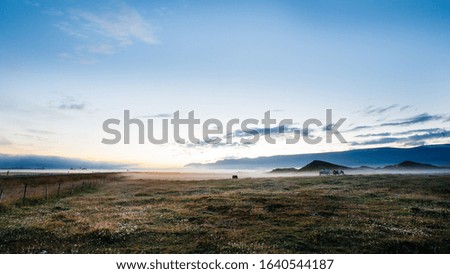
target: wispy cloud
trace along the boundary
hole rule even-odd
[[[29,141],[33,141],[34,144],[35,142],[36,141],[44,141],[47,139],[45,138],[44,138],[38,135],[23,133],[16,133],[13,135],[18,137],[22,137],[26,138]]]
[[[47,14],[64,18],[64,20],[55,24],[55,27],[66,34],[73,37],[78,40],[78,45],[74,46],[74,49],[60,54],[61,58],[72,61],[81,61],[78,63],[89,64],[94,62],[85,60],[92,60],[95,55],[108,55],[116,53],[127,47],[131,46],[136,42],[141,42],[150,45],[158,43],[155,33],[154,27],[135,9],[122,2],[118,2],[111,9],[99,11],[95,11],[78,9],[69,9],[68,11],[52,10],[47,11]]]
[[[78,104],[76,103],[72,103],[70,104],[62,104],[57,108],[61,109],[76,110],[83,110],[85,108],[85,104],[83,103]]]
[[[431,132],[424,134],[420,134],[413,135],[408,137],[409,140],[418,141],[429,139],[440,138],[446,138],[450,137],[450,131],[448,130],[440,130],[442,131]]]
[[[387,137],[376,139],[359,142],[352,142],[352,146],[373,145],[399,143],[404,145],[419,144],[423,144],[426,140],[435,139],[439,139],[450,138],[450,130],[436,130],[438,131],[428,132],[424,134],[416,134],[405,137]]]
[[[345,131],[347,132],[355,131],[359,131],[361,130],[373,128],[375,126],[358,126],[354,127],[348,130]]]
[[[10,145],[13,143],[8,140],[8,139],[1,137],[0,138],[0,146],[5,146]]]
[[[262,136],[270,134],[273,138],[277,138],[281,137],[285,134],[295,133],[296,134],[301,134],[304,136],[310,135],[313,130],[303,129],[289,125],[283,126],[278,126],[270,128],[252,128],[247,131],[240,130],[236,130],[230,133],[226,134],[221,137],[221,142],[217,142],[215,138],[208,140],[201,140],[197,143],[186,143],[186,147],[190,148],[207,146],[212,148],[229,147],[247,147],[257,144],[253,141],[249,140],[245,140],[246,137],[250,137],[252,135],[258,135]],[[226,141],[228,137],[236,138],[237,141],[234,141],[230,143]]]
[[[131,167],[137,166],[133,164],[120,163],[108,162],[101,162],[77,159],[78,158],[69,158],[53,156],[41,155],[40,156],[34,155],[16,155],[0,154],[0,168],[15,168],[19,167],[26,168],[46,168],[65,169],[77,167],[83,167],[93,169],[123,169]]]
[[[410,105],[404,105],[406,106],[402,106],[400,109],[400,111],[404,111],[413,107]]]
[[[133,43],[133,40],[138,40],[148,44],[153,44],[157,43],[152,26],[147,22],[143,18],[136,10],[122,3],[118,11],[116,12],[108,12],[101,14],[96,14],[90,11],[78,10],[73,10],[71,13],[73,20],[86,32],[96,33],[98,35],[116,40],[122,45],[129,45]]]
[[[380,138],[378,139],[365,141],[359,142],[353,142],[350,144],[354,146],[369,145],[386,144],[390,143],[394,143],[399,141],[403,139],[404,138],[387,137],[383,137],[385,138]]]
[[[80,102],[76,100],[72,97],[67,97],[63,99],[62,102],[57,105],[57,108],[61,110],[84,110],[86,106],[86,103],[84,102]]]
[[[358,138],[376,137],[380,137],[397,136],[408,135],[422,133],[431,133],[440,132],[444,130],[445,129],[439,128],[428,128],[424,129],[415,129],[406,131],[394,132],[371,133],[367,134],[361,134],[354,136]]]
[[[440,115],[431,115],[427,113],[423,113],[418,115],[404,119],[402,119],[391,122],[381,124],[380,126],[405,126],[410,125],[427,122],[436,120],[440,120],[444,117]]]
[[[172,118],[173,116],[173,114],[169,113],[159,113],[161,114],[149,115],[139,116],[136,118]]]
[[[404,105],[397,103],[383,106],[375,106],[371,105],[366,108],[363,110],[357,112],[361,113],[366,116],[378,116],[395,113],[401,113],[406,111],[407,110],[412,108],[412,106],[410,105]],[[383,121],[386,118],[382,118]]]
[[[416,129],[395,133],[392,135],[408,135],[422,133],[433,133],[445,131],[444,129],[440,128],[428,128],[424,129]]]
[[[229,144],[223,141],[219,142],[218,143],[213,140],[201,140],[200,142],[196,143],[187,143],[184,145],[188,148],[194,148],[205,147],[212,148],[231,147],[247,147],[256,144],[253,142],[243,141],[242,143],[236,141]]]
[[[54,134],[53,132],[45,130],[31,129],[26,130],[31,133],[37,134],[48,135]]]
[[[395,126],[408,126],[425,123],[433,121],[437,121],[441,120],[444,122],[448,122],[447,116],[441,115],[436,115],[425,113],[424,113],[410,117],[401,119],[392,120],[388,122],[383,123],[370,126],[358,126],[351,128],[345,131],[348,132],[364,130],[369,129],[374,129],[382,127]]]
[[[373,106],[369,106],[366,110],[366,114],[381,114],[393,109],[399,106],[398,104],[393,104],[388,106],[382,107],[378,107],[374,108]]]
[[[252,128],[248,131],[238,130],[233,131],[232,134],[233,137],[246,137],[255,134],[255,133],[259,135],[266,135],[270,134],[271,136],[284,135],[282,134],[294,133],[306,135],[314,130],[310,129],[308,133],[308,129],[303,129],[289,125],[285,125],[283,126],[278,126],[270,128]]]
[[[358,138],[375,137],[382,137],[391,136],[391,133],[385,132],[381,133],[377,133],[369,134],[361,134],[354,136]]]

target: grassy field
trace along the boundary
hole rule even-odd
[[[60,197],[52,196],[48,201],[36,199],[34,203],[10,203],[0,205],[0,253],[450,253],[450,176],[396,175],[260,178],[232,180],[175,181],[148,179],[121,174],[110,174],[103,177],[104,182],[93,187],[80,189]]]

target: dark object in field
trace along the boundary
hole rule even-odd
[[[342,170],[333,170],[333,175],[345,175],[344,171]]]
[[[339,170],[335,169],[332,171],[329,169],[323,169],[319,171],[319,176],[326,175],[332,175],[330,174],[337,175],[345,175],[344,171],[343,170]]]
[[[238,175],[232,175],[232,179],[238,179]]]

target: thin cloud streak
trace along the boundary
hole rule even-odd
[[[375,107],[371,105],[369,106],[364,110],[363,111],[364,114],[369,115],[376,115],[383,114],[396,110],[400,112],[402,112],[413,107],[410,105],[402,105],[395,103],[397,104],[392,104],[387,106],[383,106]]]
[[[252,128],[247,131],[240,130],[236,130],[232,132],[232,136],[235,137],[247,137],[255,133],[262,136],[270,134],[270,135],[275,136],[291,133],[300,133],[304,135],[307,135],[313,131],[311,128],[308,133],[308,129],[304,129],[296,127],[293,127],[289,125],[285,125],[283,126],[278,126],[270,128]],[[228,136],[230,135],[229,133]]]
[[[444,131],[444,129],[440,128],[430,128],[426,129],[417,129],[405,131],[397,132],[385,132],[379,133],[361,134],[354,136],[358,138],[377,137],[382,137],[395,136],[408,135],[420,133],[432,133],[442,131]]]
[[[47,135],[51,135],[55,133],[50,131],[45,130],[31,129],[26,130],[31,133],[38,134]]]
[[[407,126],[419,124],[434,121],[443,120],[441,121],[446,122],[448,121],[445,116],[441,115],[431,115],[427,113],[424,113],[417,115],[407,118],[395,120],[388,122],[376,125],[370,126],[358,126],[345,131],[346,132],[358,131],[364,129],[373,129],[382,127],[393,126]]]
[[[374,108],[374,109],[370,107],[369,108],[366,112],[368,114],[381,114],[393,109],[399,106],[397,105],[399,104],[393,104],[391,105],[386,107],[382,107]]]
[[[350,143],[354,146],[375,145],[385,144],[402,143],[405,145],[414,144],[428,140],[433,139],[442,139],[450,137],[450,131],[446,130],[434,132],[423,134],[419,134],[413,135],[406,137],[388,137],[371,140],[359,142],[354,142]]]
[[[383,133],[366,134],[361,134],[354,136],[358,138],[375,137],[382,137],[391,136],[392,134],[387,132],[383,132]]]
[[[161,114],[149,115],[139,116],[136,118],[172,118],[173,116],[173,114],[169,113],[159,113]]]
[[[398,120],[393,122],[385,123],[384,123],[379,126],[404,126],[427,122],[432,121],[439,120],[443,118],[443,116],[439,115],[430,115],[427,113],[423,113],[406,119]]]

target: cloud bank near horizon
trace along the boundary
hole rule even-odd
[[[80,159],[63,157],[40,155],[14,155],[0,154],[0,169],[72,169],[80,169],[84,168],[89,169],[105,169],[107,170],[124,169],[135,167],[137,165],[129,164],[113,163],[109,162],[91,161],[84,160]]]

